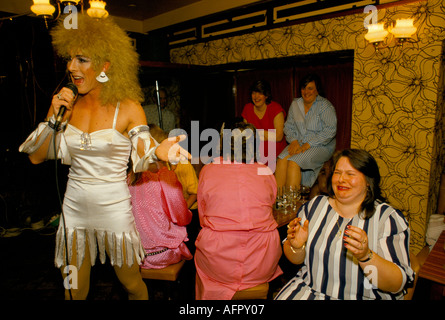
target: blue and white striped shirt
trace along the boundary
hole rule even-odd
[[[335,149],[335,139],[337,128],[337,120],[335,108],[333,106],[330,101],[318,95],[313,104],[307,113],[305,114],[303,101],[302,97],[294,99],[289,109],[289,113],[284,126],[284,133],[289,144],[294,140],[298,140],[301,146],[302,145],[307,142],[313,147],[325,146],[329,146],[333,144]]]
[[[363,219],[359,214],[349,220],[342,217],[331,207],[326,196],[318,196],[301,207],[298,215],[302,218],[301,224],[307,219],[309,220],[309,235],[306,247],[306,255],[303,265],[295,277],[290,280],[281,290],[276,299],[287,299],[306,300],[319,299],[323,300],[334,299],[348,300],[387,299],[403,299],[403,289],[406,283],[413,281],[414,273],[410,266],[409,251],[409,229],[407,221],[401,212],[384,203],[376,203],[376,212],[370,219]],[[400,292],[396,293],[383,292],[371,284],[357,261],[344,246],[343,241],[344,231],[347,225],[357,226],[367,232],[369,248],[383,258],[396,264],[401,270],[403,277],[403,284]],[[342,233],[337,235],[339,229]]]
[[[298,140],[300,145],[307,143],[311,146],[308,150],[302,153],[292,155],[287,160],[292,161],[298,164],[301,170],[301,184],[311,187],[314,183],[322,166],[332,155],[336,146],[337,119],[335,109],[331,103],[325,98],[318,96],[309,110],[305,115],[303,100],[301,97],[294,99],[290,107],[288,116],[284,126],[284,133],[288,142],[290,143],[295,140]],[[282,159],[289,155],[288,149],[289,144],[278,157]]]

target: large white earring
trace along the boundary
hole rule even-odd
[[[108,80],[109,82],[109,79],[103,70],[96,78],[97,81],[103,83],[107,82]]]

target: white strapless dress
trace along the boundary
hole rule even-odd
[[[85,246],[89,246],[91,264],[94,266],[98,253],[101,263],[105,263],[107,251],[112,265],[122,266],[125,262],[129,267],[134,263],[141,264],[145,253],[136,229],[131,206],[130,195],[126,180],[127,166],[132,147],[131,141],[115,129],[119,107],[117,107],[112,128],[89,133],[85,133],[69,124],[64,133],[65,143],[61,144],[62,153],[69,154],[71,163],[68,182],[63,204],[63,213],[56,238],[56,246],[55,265],[60,267],[66,264],[65,247],[65,229],[68,246],[68,257],[71,258],[74,233],[76,237],[78,269],[85,258]]]

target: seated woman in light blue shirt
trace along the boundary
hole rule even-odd
[[[294,99],[289,109],[288,116],[284,126],[284,133],[289,144],[281,153],[278,157],[275,175],[278,187],[287,186],[296,186],[297,188],[301,185],[312,187],[324,162],[330,159],[335,150],[336,144],[337,118],[335,109],[331,103],[325,98],[318,94],[322,92],[320,78],[314,74],[310,74],[300,80],[300,87],[301,97]]]

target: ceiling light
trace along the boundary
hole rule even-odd
[[[90,7],[87,11],[87,13],[90,17],[97,18],[104,18],[108,16],[108,12],[105,10],[106,2],[97,0],[90,0],[89,3],[90,3]]]
[[[62,3],[68,5],[76,5],[78,4],[80,0],[58,0]]]
[[[47,17],[52,16],[56,9],[55,5],[50,4],[50,0],[33,0],[33,4],[31,7],[31,11],[35,13],[38,16],[42,16],[46,18]],[[64,7],[68,6],[75,6],[82,0],[59,0],[57,1],[52,1],[57,5],[58,9],[58,14],[56,20],[59,17],[62,10],[60,6],[61,3]]]
[[[34,3],[31,7],[32,12],[39,16],[52,16],[55,10],[55,7],[49,3],[49,0],[33,0],[33,4]]]

